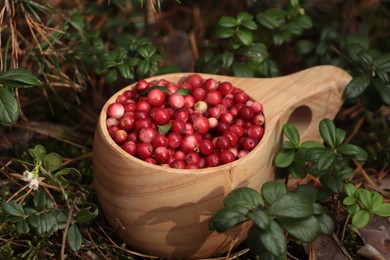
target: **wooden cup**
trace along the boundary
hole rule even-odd
[[[206,74],[200,74],[204,78],[213,78],[219,81],[229,81],[236,87],[242,88],[254,99],[263,104],[266,122],[265,133],[259,145],[244,157],[231,163],[212,168],[189,170],[165,168],[147,163],[128,154],[117,145],[109,135],[106,126],[106,111],[109,104],[115,102],[117,96],[127,90],[132,88],[134,84],[126,87],[112,96],[103,107],[95,133],[93,152],[93,165],[94,183],[99,201],[106,218],[119,237],[139,252],[166,258],[176,258],[193,259],[206,258],[227,252],[230,247],[244,239],[248,225],[242,225],[224,233],[211,232],[207,229],[210,217],[223,206],[223,199],[230,192],[239,187],[245,186],[260,190],[263,183],[273,179],[274,175],[273,159],[283,140],[282,131],[283,124],[287,122],[293,123],[300,132],[302,141],[309,140],[319,140],[318,124],[325,117],[333,119],[343,103],[343,90],[352,77],[344,71],[334,66],[318,66],[286,76],[273,78],[240,78]],[[147,82],[165,79],[177,83],[191,73],[177,73],[148,78]]]

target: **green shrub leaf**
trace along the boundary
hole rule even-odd
[[[256,210],[248,213],[248,219],[254,222],[254,224],[260,228],[261,229],[266,229],[269,227],[271,220],[267,214],[264,211],[260,210]]]
[[[240,12],[237,16],[237,21],[241,22],[239,23],[250,21],[254,20],[253,19],[253,15],[249,14],[251,13],[245,12]]]
[[[12,93],[7,89],[2,87],[0,87],[0,124],[3,125],[8,126],[14,124],[18,120],[19,116],[19,107],[16,99]]]
[[[240,29],[240,30],[236,32],[236,35],[239,40],[245,45],[248,46],[252,44],[253,42],[253,34],[249,31],[245,29]]]
[[[297,146],[299,145],[300,141],[300,135],[296,127],[288,123],[285,123],[283,127],[283,132],[289,140]]]
[[[221,17],[218,21],[218,25],[224,27],[228,28],[237,26],[239,24],[237,20],[237,19],[234,18],[229,16],[225,16]]]
[[[335,224],[333,220],[329,215],[325,214],[322,214],[314,217],[318,218],[317,219],[320,225],[321,233],[328,235],[330,235],[334,232],[335,226]]]
[[[343,204],[347,206],[350,206],[356,203],[356,201],[355,197],[351,196],[348,196],[343,199]]]
[[[367,160],[368,156],[367,152],[363,149],[355,145],[351,144],[342,144],[342,145],[338,147],[337,151],[341,154],[348,157],[356,160],[363,161]]]
[[[234,34],[234,29],[230,28],[218,27],[216,31],[216,34],[217,38],[223,39],[232,37]]]
[[[299,194],[293,193],[286,193],[278,199],[271,204],[267,210],[267,214],[271,216],[277,217],[298,218],[306,218],[312,216],[314,211],[312,202],[307,198]]]
[[[73,225],[70,225],[67,236],[67,241],[72,250],[77,251],[81,248],[83,238],[78,228],[75,224],[71,224]]]
[[[226,207],[238,207],[236,206],[243,207],[249,209],[255,209],[260,207],[258,206],[264,206],[264,202],[263,199],[259,193],[255,190],[251,188],[247,187],[240,187],[230,192],[225,198],[223,202]]]
[[[273,181],[269,181],[262,185],[261,191],[263,198],[267,204],[271,204],[273,203],[287,193],[287,190],[284,184],[279,182]]]
[[[319,170],[325,170],[329,168],[332,164],[336,157],[336,154],[332,151],[328,150],[321,154],[322,155],[318,158],[317,162],[317,166]]]
[[[350,183],[346,183],[348,184],[345,184],[344,189],[347,194],[347,195],[351,196],[355,196],[356,192],[356,189],[354,185]]]
[[[46,170],[52,172],[58,170],[62,165],[62,158],[59,154],[55,153],[49,153],[44,157],[43,164]]]
[[[98,215],[99,210],[95,207],[87,207],[82,209],[81,209],[76,216],[75,219],[77,222],[78,223],[88,223],[94,220]]]
[[[294,238],[304,242],[310,242],[314,241],[321,232],[321,228],[319,223],[317,219],[313,216],[310,217],[305,219],[293,219],[287,218],[278,220],[279,224],[289,233],[289,235],[293,236]]]
[[[2,73],[0,73],[0,85],[2,85],[8,87],[22,88],[34,86],[39,86],[40,84],[39,80],[38,79],[35,75],[30,72],[26,70],[21,68],[16,68],[18,69],[12,69]]]
[[[371,78],[367,75],[365,74],[363,74],[353,78],[347,85],[344,93],[347,99],[348,98],[354,98],[360,95],[368,88],[371,83]]]
[[[360,210],[355,213],[352,218],[352,225],[357,228],[362,228],[366,226],[369,223],[370,219],[370,213],[366,210],[362,209],[364,210]]]
[[[372,210],[372,212],[380,216],[385,217],[390,217],[390,205],[389,203],[385,203],[374,207]]]
[[[330,119],[326,118],[320,121],[319,129],[321,136],[324,140],[330,147],[334,147],[334,146],[336,142],[336,128],[334,124]]]
[[[13,200],[9,202],[3,201],[1,201],[1,206],[3,211],[8,215],[16,217],[22,217],[25,215],[23,207],[14,200]]]
[[[218,232],[223,232],[247,220],[246,214],[248,210],[245,208],[240,207],[236,206],[237,207],[231,208],[230,207],[220,209],[220,210],[213,215],[209,223],[209,229],[211,230],[215,230]]]
[[[276,155],[274,160],[276,166],[281,168],[285,168],[291,165],[291,164],[294,160],[295,156],[295,151],[292,149],[286,149],[279,151]]]

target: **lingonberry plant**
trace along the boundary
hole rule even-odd
[[[286,259],[288,241],[303,242],[312,242],[321,234],[332,234],[335,226],[334,221],[330,216],[332,209],[326,209],[321,203],[329,198],[333,194],[332,200],[338,205],[342,204],[347,207],[346,212],[352,215],[352,225],[357,228],[361,228],[367,225],[372,214],[388,217],[390,216],[390,203],[384,203],[383,196],[377,192],[371,192],[365,189],[358,189],[347,181],[354,173],[348,165],[348,159],[367,160],[367,153],[360,147],[350,144],[343,144],[346,135],[344,131],[336,127],[330,119],[324,119],[320,122],[319,130],[325,144],[315,141],[307,141],[300,144],[300,135],[296,128],[289,124],[284,124],[283,131],[288,140],[283,143],[283,148],[275,155],[275,166],[285,170],[286,183],[271,181],[264,184],[261,189],[260,193],[253,189],[245,187],[235,189],[227,195],[224,201],[224,207],[213,215],[209,223],[209,229],[221,232],[250,220],[253,224],[248,233],[247,244],[254,254],[263,259]],[[290,173],[293,178],[302,178],[309,174],[319,177],[321,184],[320,188],[309,184],[300,185],[293,191],[288,191],[286,186]]]

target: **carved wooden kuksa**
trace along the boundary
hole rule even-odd
[[[318,123],[325,117],[333,119],[343,103],[343,90],[352,77],[344,71],[332,66],[318,66],[286,76],[271,78],[240,78],[206,74],[199,74],[204,78],[213,78],[219,81],[229,81],[236,87],[241,88],[254,99],[263,104],[265,120],[265,133],[257,147],[244,157],[231,163],[211,168],[192,170],[165,168],[147,163],[128,154],[117,145],[109,135],[106,126],[106,111],[109,104],[115,102],[117,96],[127,89],[131,89],[135,84],[126,87],[111,97],[102,109],[96,130],[93,151],[93,177],[98,199],[107,220],[118,235],[136,251],[165,258],[197,259],[211,257],[226,252],[232,244],[245,239],[245,226],[235,228],[226,233],[212,232],[208,230],[208,223],[211,216],[223,206],[223,199],[231,190],[244,186],[259,190],[264,183],[274,178],[273,157],[279,149],[283,139],[282,128],[284,123],[290,122],[296,125],[300,132],[302,140],[319,140]],[[191,73],[175,73],[148,78],[147,82],[162,79],[177,83]]]

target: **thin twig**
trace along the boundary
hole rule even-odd
[[[353,160],[356,166],[357,166],[357,170],[361,172],[364,177],[373,189],[374,189],[379,192],[383,192],[378,187],[372,180],[368,175],[367,173],[359,162],[355,160]]]
[[[353,260],[353,259],[345,248],[343,244],[340,241],[335,233],[333,233],[333,237],[334,241],[338,244],[339,248],[341,249],[343,253],[349,260]]]
[[[65,228],[63,232],[62,242],[61,249],[61,260],[64,260],[65,258],[65,254],[66,240],[70,224],[72,217],[73,211],[73,207],[69,207],[69,211]]]

